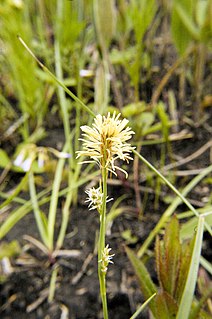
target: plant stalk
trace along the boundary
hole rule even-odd
[[[29,177],[29,187],[31,200],[35,218],[39,233],[44,244],[47,245],[47,237],[46,230],[43,217],[41,211],[40,211],[37,197],[35,185],[34,181],[34,177],[33,172],[29,172],[28,179]]]
[[[108,319],[107,301],[106,294],[106,274],[102,272],[101,262],[100,262],[102,258],[102,253],[105,247],[105,243],[106,223],[106,208],[107,188],[107,170],[104,166],[102,169],[103,195],[103,200],[101,213],[100,218],[100,231],[98,249],[98,272],[100,288],[100,291],[102,302],[104,319]]]

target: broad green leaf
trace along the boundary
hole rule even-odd
[[[201,1],[201,0],[197,2],[195,13],[195,16],[197,24],[201,27],[203,26],[205,21],[208,7],[208,3],[210,2],[206,1]]]
[[[193,298],[197,277],[200,259],[203,236],[204,226],[204,219],[203,217],[199,217],[199,219],[196,236],[193,251],[189,270],[185,286],[182,297],[180,302],[179,309],[177,314],[176,319],[180,319],[184,318],[185,319],[189,318],[189,315]]]
[[[169,284],[168,283],[169,290],[165,290],[172,296],[174,296],[174,293],[176,289],[176,285],[178,280],[178,275],[180,267],[181,247],[179,237],[179,223],[176,216],[174,216],[169,224],[166,228],[164,239],[165,251],[165,263],[168,280]]]
[[[185,27],[181,18],[180,15],[181,11],[186,12],[186,15],[190,17],[190,19],[192,18],[192,14],[193,10],[194,2],[193,0],[174,0],[173,2],[173,6],[171,18],[171,25],[172,37],[177,48],[181,56],[184,53],[189,45],[193,39],[190,33]]]
[[[107,48],[109,46],[113,36],[115,33],[116,22],[115,1],[113,0],[106,0],[108,1],[100,0],[94,0],[93,4],[94,8],[94,18],[96,31],[98,39],[100,44],[103,48]]]
[[[198,7],[197,10],[197,14],[201,20],[199,23],[201,24],[201,39],[211,50],[212,46],[212,1],[210,0],[208,0],[206,9],[202,8],[199,13]],[[201,4],[204,1],[200,1]],[[204,7],[204,5],[201,6]]]
[[[182,247],[181,257],[180,272],[179,270],[177,285],[175,293],[175,300],[179,303],[181,299],[185,285],[189,268],[193,248],[194,240],[189,241],[191,242],[184,243],[184,244]]]
[[[198,40],[200,39],[200,35],[198,27],[197,27],[192,19],[192,18],[180,4],[176,4],[175,7],[175,9],[185,29],[189,32],[191,36],[194,40]]]
[[[157,319],[172,319],[176,318],[178,307],[174,299],[168,293],[164,291],[159,291],[161,292],[157,293],[155,300],[155,303],[157,311]]]
[[[157,236],[156,240],[156,244],[155,248],[156,260],[157,272],[161,288],[171,296],[173,297],[176,290],[176,286],[178,281],[178,276],[180,267],[181,247],[179,239],[179,223],[175,215],[171,220],[171,221],[166,227],[164,238],[161,242]]]

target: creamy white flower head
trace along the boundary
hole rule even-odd
[[[130,154],[134,148],[127,142],[132,136],[133,132],[130,127],[127,127],[128,121],[127,119],[120,120],[120,112],[117,116],[115,112],[112,117],[109,112],[107,116],[97,115],[94,120],[93,127],[85,126],[81,126],[81,130],[84,132],[82,142],[83,140],[83,150],[77,152],[77,158],[83,156],[90,157],[92,161],[85,161],[81,163],[97,162],[100,167],[106,167],[110,171],[116,175],[116,169],[124,172],[127,178],[128,175],[127,172],[118,166],[115,165],[115,162],[118,158],[128,163],[132,158]]]
[[[108,268],[108,264],[110,263],[113,264],[113,263],[112,259],[115,254],[110,255],[111,248],[109,248],[109,245],[107,245],[102,252],[102,256],[101,260],[98,261],[101,262],[101,271],[106,274]]]
[[[97,209],[100,213],[103,199],[103,194],[100,187],[98,188],[94,188],[94,187],[85,191],[85,192],[88,196],[86,201],[84,201],[90,204],[88,206],[90,210]],[[106,202],[113,200],[112,198],[110,199],[106,199]]]

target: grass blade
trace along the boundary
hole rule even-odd
[[[156,293],[154,293],[151,297],[146,300],[136,311],[130,318],[130,319],[134,319],[137,318],[137,317],[143,310],[148,304],[156,295]]]

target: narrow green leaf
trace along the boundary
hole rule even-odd
[[[126,251],[131,263],[138,278],[140,286],[145,298],[147,299],[151,297],[156,291],[156,288],[153,282],[152,281],[150,276],[145,266],[141,260],[134,254],[134,252],[127,247],[126,246]],[[154,302],[153,300],[150,304],[150,308],[154,315],[156,316],[156,311]]]
[[[171,25],[172,37],[177,48],[177,49],[182,56],[193,39],[189,31],[185,27],[177,9],[177,6],[181,8],[181,11],[186,12],[187,16],[191,19],[193,10],[194,2],[193,0],[173,0],[173,6],[171,20]]]
[[[146,300],[136,311],[130,318],[130,319],[134,319],[137,318],[137,317],[148,304],[155,296],[156,294],[155,292],[151,297]]]
[[[167,141],[169,137],[169,124],[168,126],[169,122],[169,119],[165,110],[165,107],[163,102],[159,102],[157,106],[157,112],[161,122],[162,126],[162,132],[165,139]]]

